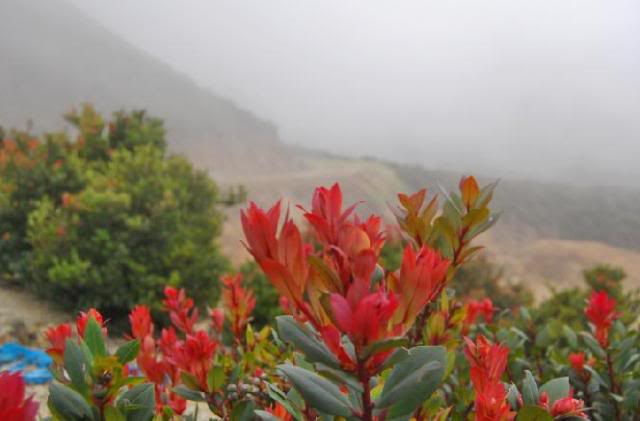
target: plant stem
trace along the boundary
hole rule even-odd
[[[609,377],[611,385],[611,392],[616,394],[620,394],[619,386],[616,380],[615,376],[615,372],[613,366],[613,364],[610,353],[607,349],[606,354],[606,361],[608,372]],[[614,399],[613,404],[615,412],[616,420],[621,420],[620,410],[619,409],[618,404]]]
[[[370,377],[366,370],[366,365],[364,361],[358,359],[358,374],[360,382],[362,383],[363,389],[362,395],[363,411],[362,416],[359,418],[364,421],[372,421],[373,417],[372,414],[373,410],[373,406],[371,400]]]

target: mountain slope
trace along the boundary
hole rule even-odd
[[[168,130],[169,143],[175,151],[185,153],[198,164],[220,173],[239,171],[245,167],[251,167],[254,171],[290,168],[296,164],[286,147],[280,143],[275,126],[238,107],[231,102],[202,89],[186,76],[176,72],[164,63],[133,47],[86,16],[74,6],[62,0],[50,1],[28,0],[3,0],[0,4],[0,14],[3,18],[0,27],[0,124],[5,126],[24,127],[29,120],[37,124],[36,130],[59,128],[63,126],[61,115],[71,107],[87,101],[95,104],[100,111],[109,112],[123,108],[145,108],[151,114],[164,119]]]

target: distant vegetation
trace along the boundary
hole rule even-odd
[[[640,250],[640,189],[613,187],[582,187],[522,180],[501,180],[495,203],[496,208],[503,211],[501,226],[514,231],[526,227],[534,229],[540,237],[576,240],[599,241],[618,247]],[[418,166],[409,166],[389,164],[403,181],[413,189],[428,183],[435,186],[436,180],[448,187],[456,183],[457,174],[446,171],[430,171]]]
[[[215,241],[220,232],[222,216],[216,207],[231,200],[231,195],[221,198],[215,184],[204,172],[195,170],[189,160],[167,154],[163,123],[140,111],[131,113],[118,112],[107,122],[88,105],[80,111],[67,114],[66,119],[77,130],[73,138],[65,133],[48,133],[40,137],[21,131],[0,131],[0,273],[4,281],[28,288],[70,309],[98,307],[112,318],[124,316],[135,303],[143,303],[158,308],[164,285],[184,287],[202,303],[216,296],[218,275],[229,267],[227,261],[221,254]],[[234,198],[245,193],[232,191]]]

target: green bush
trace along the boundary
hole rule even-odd
[[[604,290],[622,306],[630,311],[620,316],[625,323],[631,323],[640,309],[640,293],[639,289],[623,291],[623,282],[626,276],[623,269],[615,266],[600,264],[583,271],[583,279],[585,283],[583,288],[572,288],[559,291],[552,289],[552,295],[546,300],[540,303],[537,309],[532,313],[536,323],[552,320],[559,325],[565,324],[576,329],[584,324],[584,313],[582,309],[589,296],[591,290],[599,291]]]
[[[10,139],[5,139],[0,154],[0,183],[3,187],[0,202],[0,228],[4,230],[0,244],[4,258],[0,264],[5,279],[28,287],[70,309],[97,307],[112,318],[124,317],[133,304],[144,303],[154,308],[160,305],[164,285],[184,287],[201,303],[210,301],[216,296],[218,276],[229,267],[214,241],[220,232],[222,216],[217,207],[219,199],[217,187],[204,172],[197,170],[184,158],[167,154],[161,120],[148,118],[143,112],[116,113],[112,122],[106,123],[88,106],[82,112],[69,115],[68,119],[79,132],[74,142],[63,134],[46,134],[41,141],[35,141],[28,134],[13,132]]]

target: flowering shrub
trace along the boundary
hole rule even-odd
[[[440,208],[436,195],[428,199],[425,190],[409,195],[400,194],[396,217],[406,240],[398,270],[388,270],[381,264],[385,235],[379,216],[359,217],[354,206],[344,207],[339,185],[315,190],[310,208],[299,207],[312,235],[304,235],[289,212],[283,212],[280,201],[265,210],[252,203],[241,214],[246,247],[279,294],[284,315],[276,317],[275,326],[253,331],[251,314],[255,307],[255,295],[238,274],[221,277],[221,301],[207,312],[207,321],[200,320],[201,312],[184,290],[166,287],[162,306],[171,324],[166,327],[156,326],[146,305],[134,306],[129,316],[131,337],[111,355],[103,344],[106,332],[102,315],[93,309],[79,315],[75,328],[64,324],[47,330],[59,382],[52,384],[49,405],[58,419],[195,419],[206,406],[214,417],[232,420],[354,419],[367,420],[525,420],[634,419],[640,415],[640,356],[637,333],[623,317],[619,303],[604,290],[594,291],[582,310],[584,331],[576,333],[576,326],[561,325],[557,333],[550,325],[534,323],[536,308],[499,308],[490,300],[454,296],[452,285],[456,271],[481,249],[474,240],[497,220],[489,207],[495,184],[480,188],[473,177],[463,177],[457,192],[443,192],[444,202]]]
[[[160,305],[164,285],[169,284],[199,292],[195,297],[200,304],[216,296],[217,290],[211,280],[227,270],[227,261],[220,253],[214,239],[219,233],[222,217],[217,207],[220,199],[218,188],[204,172],[196,170],[185,158],[171,155],[166,151],[162,121],[146,116],[144,112],[116,113],[111,120],[105,120],[87,105],[80,111],[66,116],[75,129],[72,133],[49,133],[37,138],[28,133],[17,131],[0,133],[0,273],[3,279],[32,290],[48,299],[55,295],[55,302],[73,311],[83,308],[97,307],[105,311],[117,323],[124,321],[130,308],[139,303],[147,304],[155,311]]]

